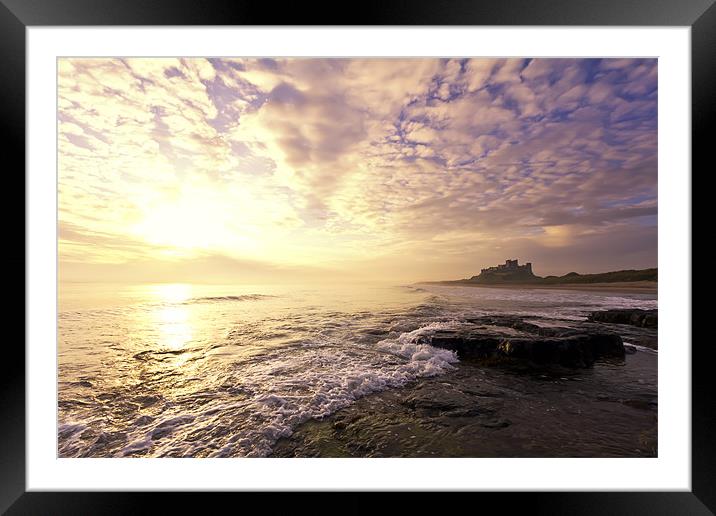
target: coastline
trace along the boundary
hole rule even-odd
[[[281,437],[274,445],[269,456],[273,458],[319,458],[438,457],[442,458],[515,457],[589,457],[656,457],[658,453],[658,400],[655,384],[642,387],[639,392],[632,392],[628,379],[614,392],[603,391],[602,378],[596,378],[589,370],[549,368],[529,372],[500,367],[487,367],[465,360],[456,364],[453,371],[435,376],[419,378],[404,386],[370,394],[326,417],[302,422],[289,437]],[[656,356],[648,353],[628,355],[624,365],[610,365],[609,361],[598,363],[599,372],[618,382],[627,363],[637,362],[643,367],[655,368]]]
[[[529,290],[532,289],[593,291],[654,294],[658,293],[658,282],[654,281],[621,282],[601,283],[581,283],[553,284],[522,284],[518,283],[486,284],[452,281],[447,281],[443,282],[422,282],[418,284],[425,284],[449,286],[458,286],[507,289]]]

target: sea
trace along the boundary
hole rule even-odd
[[[657,456],[657,350],[637,345],[623,360],[598,362],[589,369],[546,371],[513,370],[461,361],[453,352],[429,345],[429,334],[483,315],[520,315],[542,325],[578,325],[592,311],[614,308],[657,308],[657,294],[433,285],[206,285],[184,284],[129,285],[61,283],[58,302],[57,451],[58,457],[399,457]],[[634,328],[611,325],[629,343]]]

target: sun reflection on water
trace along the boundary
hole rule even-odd
[[[163,349],[168,349],[174,351],[182,349],[192,338],[192,326],[188,307],[181,304],[179,304],[191,298],[191,286],[183,284],[168,284],[152,286],[152,292],[162,303],[169,303],[156,308],[153,313],[159,335],[158,345]]]
[[[155,312],[159,333],[159,343],[162,348],[167,348],[173,350],[180,350],[192,337],[192,327],[189,321],[189,314],[187,308],[183,307],[164,307]]]

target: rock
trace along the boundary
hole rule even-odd
[[[487,428],[504,428],[511,425],[511,420],[504,418],[496,418],[498,419],[493,419],[480,423],[480,426]]]
[[[473,332],[459,332],[448,330],[443,330],[435,333],[429,342],[433,346],[454,351],[462,358],[472,357],[477,358],[486,357],[494,353],[499,345],[506,337],[487,333]]]
[[[624,309],[614,309],[594,312],[588,316],[588,321],[616,324],[625,324],[645,328],[657,328],[658,320],[658,310]]]
[[[474,398],[457,390],[443,386],[430,386],[426,385],[417,389],[401,401],[403,405],[413,410],[418,410],[438,412],[442,413],[446,412],[463,411],[473,409],[475,402]]]
[[[486,316],[478,318],[467,319],[468,322],[472,322],[507,328],[511,328],[518,331],[532,334],[536,334],[544,336],[564,336],[568,334],[580,333],[577,329],[561,327],[548,327],[542,326],[526,321],[522,317],[509,315],[498,315],[496,316]],[[487,329],[487,326],[479,326],[474,329]]]
[[[361,418],[361,415],[349,414],[339,414],[335,419],[332,425],[334,430],[340,431],[344,430],[357,421]]]
[[[557,364],[569,367],[590,367],[597,359],[608,356],[624,357],[624,348],[622,340],[617,334],[586,334],[567,337],[519,338],[506,340],[498,346],[499,354],[514,359],[524,359],[537,364]]]
[[[497,315],[495,316],[487,316],[478,318],[468,319],[468,322],[478,322],[482,325],[481,328],[487,328],[484,325],[500,326],[510,328],[521,331],[536,333],[542,329],[540,326],[526,321],[520,317],[508,315]]]
[[[652,410],[655,408],[649,400],[633,399],[627,399],[622,401],[623,404],[628,406],[634,408],[642,410]]]
[[[454,418],[461,417],[473,417],[483,415],[484,411],[477,407],[473,407],[471,408],[461,408],[452,410],[445,412],[445,416]]]
[[[344,420],[336,420],[338,421],[334,421],[332,427],[336,430],[343,430],[348,427],[348,422]]]
[[[644,347],[656,350],[658,347],[658,335],[640,335],[638,336],[632,337],[628,340],[632,340],[634,344]]]
[[[544,328],[512,318],[498,320],[488,317],[480,320],[472,319],[473,323],[484,323],[494,326],[506,326],[520,330],[511,334],[476,326],[468,326],[460,329],[438,330],[431,336],[430,345],[453,351],[462,359],[479,359],[487,362],[522,361],[540,365],[557,364],[568,367],[589,367],[598,359],[605,357],[624,357],[625,351],[622,339],[619,335],[583,328]]]

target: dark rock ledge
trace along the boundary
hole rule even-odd
[[[657,328],[658,320],[658,312],[656,309],[652,310],[630,309],[614,309],[610,310],[600,311],[594,312],[588,316],[588,321],[615,324],[625,324],[645,328]]]
[[[558,365],[575,368],[583,368],[592,366],[596,360],[606,357],[624,358],[625,348],[621,337],[613,333],[594,330],[590,328],[569,328],[541,327],[517,318],[509,317],[472,319],[471,324],[458,329],[440,330],[431,335],[429,343],[433,346],[455,351],[459,358],[480,360],[489,365],[507,362],[521,362],[538,365]],[[501,331],[501,327],[515,330],[511,335]]]

